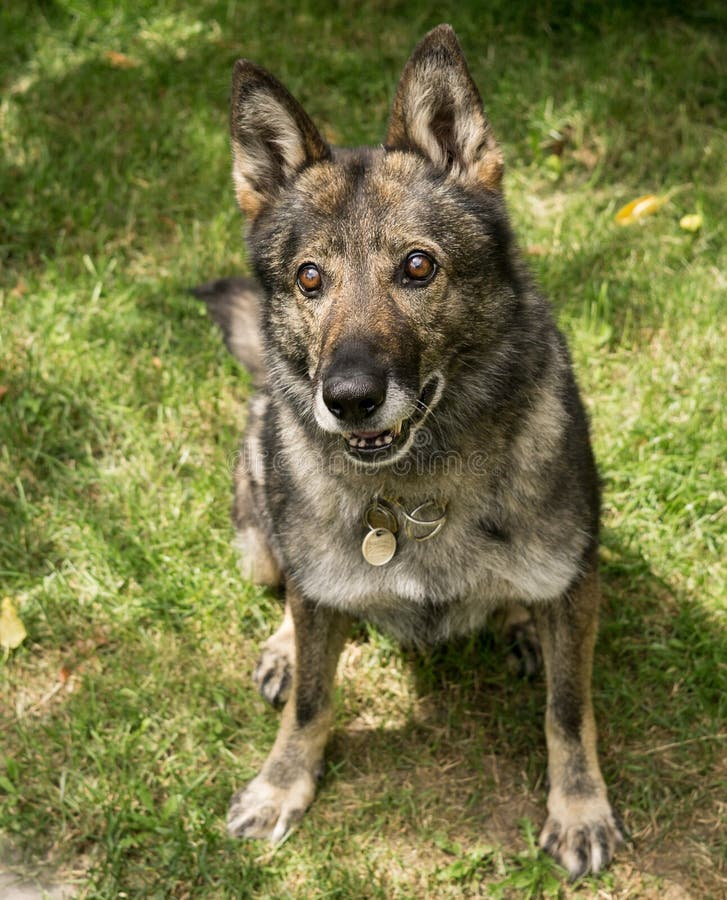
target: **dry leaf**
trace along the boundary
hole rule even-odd
[[[2,605],[0,613],[0,645],[7,651],[17,648],[23,642],[27,635],[26,630],[18,614],[15,606],[11,598],[5,597],[2,601]]]
[[[153,356],[151,361],[154,368],[159,369],[161,369],[163,364],[162,365],[162,360],[157,356]]]
[[[121,52],[109,50],[105,54],[105,58],[113,67],[118,68],[125,69],[138,67],[139,62]]]
[[[698,231],[702,227],[703,221],[703,217],[699,214],[695,213],[693,214],[686,214],[680,219],[679,224],[683,230],[694,233]]]
[[[63,665],[60,669],[58,679],[61,684],[65,684],[69,681],[73,674],[73,668],[69,665]]]
[[[596,167],[600,160],[600,155],[593,150],[585,147],[572,151],[572,156],[575,160],[586,168],[591,171]]]
[[[668,200],[668,196],[644,195],[632,201],[621,208],[617,213],[614,219],[615,222],[621,225],[628,225],[654,213],[660,209]]]
[[[2,400],[5,396],[8,393],[9,389],[8,387],[4,385],[0,385],[0,400]]]

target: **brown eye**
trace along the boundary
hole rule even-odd
[[[412,281],[423,283],[431,280],[436,272],[436,263],[429,255],[421,251],[414,251],[408,255],[404,263],[403,272],[403,284]]]
[[[314,293],[320,289],[322,284],[322,278],[319,269],[313,263],[305,263],[299,269],[297,275],[297,285],[306,294]]]

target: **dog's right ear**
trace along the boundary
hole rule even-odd
[[[330,158],[331,151],[301,106],[275,78],[262,68],[246,60],[237,60],[233,72],[230,123],[233,159],[233,178],[238,202],[244,212],[252,221],[266,204],[273,200],[283,184],[307,165]]]

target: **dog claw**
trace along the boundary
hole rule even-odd
[[[540,835],[540,847],[566,869],[572,882],[577,880],[587,874],[599,872],[611,862],[616,849],[624,840],[624,835],[619,827],[617,817],[609,810],[608,815],[584,822],[574,822],[566,827],[553,817],[549,817]]]
[[[228,811],[227,822],[227,829],[230,836],[238,838],[266,838],[273,844],[279,844],[303,816],[313,798],[315,791],[314,780],[304,774],[289,787],[279,787],[269,782],[265,776],[259,775],[233,797]]]

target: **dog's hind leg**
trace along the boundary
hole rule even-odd
[[[268,399],[265,393],[258,393],[249,400],[248,421],[245,438],[237,460],[234,475],[234,487],[233,518],[236,529],[236,544],[239,554],[241,572],[246,579],[259,586],[279,588],[283,579],[281,569],[270,542],[261,524],[266,504],[264,496],[265,476],[265,458],[259,433],[267,408]]]
[[[237,530],[236,542],[243,576],[254,584],[275,589],[280,587],[283,579],[282,572],[265,533],[253,517],[256,513],[255,491],[260,489],[261,472],[256,479],[254,468],[249,465],[250,452],[255,450],[256,440],[254,434],[247,437],[242,456],[235,475],[235,496],[233,514]],[[295,659],[294,627],[289,606],[286,602],[284,618],[276,632],[263,644],[261,655],[253,674],[253,679],[263,698],[276,708],[282,707],[288,698]]]
[[[504,642],[509,649],[507,664],[519,677],[533,679],[542,667],[542,654],[537,630],[531,610],[521,604],[513,603],[493,615],[492,629]]]
[[[253,680],[263,698],[275,708],[281,708],[287,700],[289,696],[295,662],[295,636],[293,619],[289,604],[286,602],[284,617],[282,623],[272,636],[263,644],[260,657],[253,674]]]
[[[292,585],[288,585],[288,601],[294,630],[296,662],[293,672],[291,693],[282,715],[280,728],[275,743],[260,773],[231,800],[227,821],[228,831],[232,836],[269,838],[273,843],[280,842],[302,816],[313,799],[317,781],[322,773],[324,751],[333,717],[333,687],[337,663],[349,629],[349,619],[341,613],[305,599]]]
[[[261,529],[253,523],[238,526],[235,543],[238,550],[240,569],[243,577],[247,580],[258,586],[276,589],[280,586],[282,578],[281,571],[265,535]]]
[[[596,731],[591,696],[591,674],[600,596],[597,574],[594,569],[557,601],[532,605],[541,641],[547,681],[546,733],[549,777],[548,817],[540,836],[540,845],[568,870],[572,879],[602,869],[610,862],[616,847],[623,839],[623,827],[607,799],[606,788],[599,766],[596,748]]]

